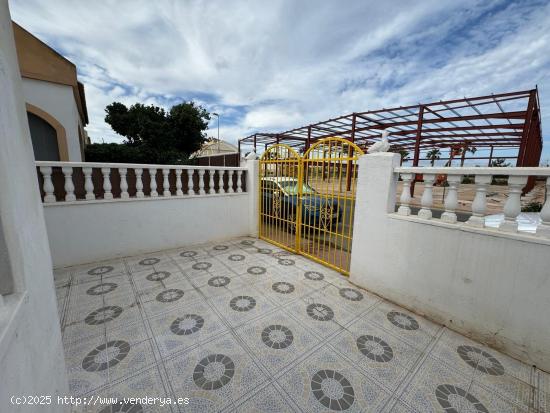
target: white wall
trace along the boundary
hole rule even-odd
[[[152,199],[103,201],[45,204],[44,208],[54,266],[60,267],[173,248],[215,240],[220,240],[250,234],[250,198],[248,193],[237,193],[233,194],[207,195],[165,199],[161,197]]]
[[[4,295],[0,303],[0,412],[32,411],[57,412],[66,410],[54,403],[33,409],[28,406],[12,405],[9,398],[13,395],[49,395],[53,397],[68,394],[68,388],[53,279],[52,266],[39,190],[31,140],[28,125],[7,0],[0,0],[0,147],[0,211],[1,231],[7,247],[7,260],[2,259],[2,273],[11,275],[15,283],[13,293]]]
[[[47,112],[63,125],[66,131],[69,161],[76,162],[82,161],[78,130],[80,119],[78,109],[75,100],[72,87],[67,85],[63,85],[39,80],[23,78],[23,93],[25,101]]]
[[[392,172],[394,166],[399,166],[399,156],[392,154],[364,155],[360,160],[350,280],[390,300],[524,361],[550,371],[550,243],[527,235],[502,235],[488,229],[477,230],[438,222],[426,223],[415,217],[402,217],[394,214],[396,178]]]

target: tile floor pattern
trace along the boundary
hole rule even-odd
[[[550,376],[383,300],[350,284],[345,277],[303,257],[294,255],[257,239],[241,238],[232,240],[57,270],[55,279],[71,392],[77,396],[189,398],[189,405],[124,405],[89,407],[88,411],[168,411],[317,412],[321,411],[386,412],[550,412]]]

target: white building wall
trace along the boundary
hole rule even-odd
[[[7,247],[7,259],[3,259],[1,271],[13,277],[15,284],[13,293],[4,295],[0,301],[0,412],[38,411],[43,412],[54,412],[67,411],[67,407],[57,405],[57,395],[68,395],[68,388],[53,279],[51,260],[42,205],[40,199],[32,146],[28,125],[7,0],[0,0],[0,148],[0,211],[1,231]],[[26,396],[31,395],[50,395],[53,403],[37,406],[12,404],[12,396]]]
[[[394,214],[396,178],[392,168],[399,165],[399,155],[393,154],[364,155],[360,159],[350,281],[403,306],[506,353],[548,371],[550,367],[550,242],[524,236],[498,234],[486,229],[472,229],[436,222],[420,222],[416,217],[404,217]]]
[[[54,266],[60,267],[184,246],[210,241],[250,235],[250,193],[236,193],[234,194],[212,195],[167,199],[159,198],[106,201],[44,204],[44,208]]]
[[[62,124],[66,131],[69,161],[76,162],[82,161],[82,157],[79,140],[78,127],[80,123],[80,117],[74,97],[72,86],[57,84],[39,80],[23,78],[23,93],[25,101],[47,112]]]

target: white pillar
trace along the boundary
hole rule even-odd
[[[233,188],[233,177],[234,171],[232,170],[227,170],[228,180],[228,193],[233,193],[235,192]]]
[[[194,169],[187,169],[188,181],[188,190],[187,195],[195,195],[194,186],[193,181]]]
[[[44,182],[43,187],[45,193],[44,202],[47,203],[52,203],[57,201],[54,194],[54,186],[51,177],[52,171],[52,167],[42,167],[41,165],[40,170],[42,174]]]
[[[182,185],[181,177],[183,169],[178,168],[176,170],[175,168],[176,182],[176,196],[183,196]]]
[[[73,168],[71,167],[62,167],[62,171],[64,175],[65,181],[64,188],[66,192],[65,199],[65,201],[75,201],[76,197],[74,193],[74,189],[75,189],[72,179]]]
[[[540,213],[541,223],[537,229],[536,235],[543,237],[550,238],[550,177],[547,177],[546,182],[546,190],[547,198]]]
[[[135,171],[136,181],[136,197],[139,198],[144,198],[143,185],[142,177],[143,169],[141,168],[137,168],[133,171]]]
[[[198,170],[199,184],[199,195],[205,195],[206,193],[204,189],[204,177],[205,171],[204,169],[200,169]]]
[[[431,208],[433,205],[433,184],[435,180],[435,174],[423,174],[424,184],[424,190],[421,199],[421,204],[422,208],[420,210],[418,214],[419,217],[425,219],[432,219],[432,213]]]
[[[249,159],[245,161],[245,167],[247,168],[246,179],[246,185],[249,201],[249,235],[252,237],[258,237],[259,198],[259,161],[255,159]],[[220,190],[223,191],[223,182],[221,174],[220,177]]]
[[[214,188],[214,177],[215,171],[214,169],[210,169],[209,172],[209,194],[213,194],[216,193],[216,192]]]
[[[113,199],[113,195],[111,191],[112,187],[110,180],[110,178],[111,168],[101,168],[103,179],[104,199],[108,200]]]
[[[476,194],[472,203],[472,216],[467,220],[466,224],[473,227],[483,228],[485,224],[486,196],[487,187],[490,183],[492,179],[492,175],[475,175]]]
[[[151,168],[149,169],[150,179],[150,196],[153,197],[158,197],[157,187],[156,176],[157,169],[155,168]]]
[[[400,197],[400,205],[398,209],[398,214],[408,216],[411,214],[410,203],[412,198],[410,188],[412,179],[414,174],[410,173],[402,173],[400,175],[402,179],[403,184],[402,185],[402,189]]]
[[[445,212],[442,214],[441,219],[444,222],[451,223],[453,224],[457,222],[457,216],[455,212],[458,206],[458,187],[462,179],[462,175],[448,175],[447,178],[448,186],[449,184],[447,195],[446,195],[444,204],[445,208]]]
[[[93,169],[87,167],[82,169],[85,179],[84,187],[86,192],[85,197],[86,200],[95,200],[94,187],[92,179],[92,173]]]
[[[242,170],[237,170],[237,188],[236,192],[238,193],[242,193],[243,192],[242,189]]]
[[[163,196],[167,197],[171,196],[171,194],[169,186],[169,174],[170,170],[166,168],[164,168],[163,170],[162,168],[163,178]]]
[[[127,176],[127,168],[119,168],[120,180],[121,198],[124,199],[128,199],[129,197],[128,189]]]
[[[503,210],[505,218],[504,222],[500,225],[499,230],[507,232],[517,232],[518,228],[516,220],[521,211],[521,196],[522,188],[526,185],[528,177],[526,176],[508,176],[508,197]]]

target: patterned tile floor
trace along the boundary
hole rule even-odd
[[[290,254],[262,241],[248,238],[232,240],[57,270],[55,277],[70,386],[73,395],[85,397],[159,397],[156,404],[101,406],[90,407],[85,411],[170,411],[315,412],[328,410],[363,412],[550,412],[550,376],[396,306],[352,285],[342,276],[303,257]],[[189,399],[187,404],[159,404],[179,397]]]

